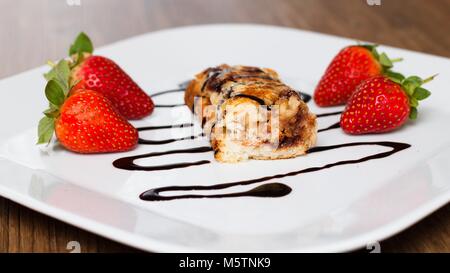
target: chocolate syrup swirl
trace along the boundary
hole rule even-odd
[[[186,105],[184,104],[171,104],[167,105],[156,105],[153,107],[158,108],[168,108],[181,107]]]
[[[258,97],[246,94],[238,94],[232,97],[236,98],[240,97],[245,98],[246,98],[256,101],[257,103],[261,105],[265,105],[265,101],[262,99]]]
[[[167,94],[172,93],[184,92],[185,90],[185,88],[181,88],[177,89],[167,90],[155,93],[151,95],[151,97],[155,97]]]
[[[319,118],[331,116],[340,115],[342,114],[342,111],[338,111],[336,112],[324,113],[316,115],[318,119]],[[338,123],[333,124],[330,126],[326,128],[320,129],[317,131],[320,132],[318,133],[340,128],[340,122],[336,122]]]
[[[181,138],[177,138],[158,140],[150,140],[139,138],[139,144],[148,145],[158,145],[167,144],[179,141],[189,140],[193,140],[204,136],[203,133],[196,136],[189,136]],[[168,125],[156,126],[140,127],[136,129],[139,131],[145,131],[158,130],[176,128],[183,128],[192,127],[195,125],[192,123],[185,123],[187,124]],[[320,130],[317,132],[322,132],[334,129],[340,128],[339,122],[329,127]],[[326,113],[317,115],[318,118],[329,116],[338,115],[342,112],[333,112],[331,113]],[[203,124],[206,120],[202,121],[202,128],[204,124]],[[262,102],[259,103],[262,104]]]
[[[140,199],[147,201],[161,201],[191,198],[215,198],[214,195],[209,196],[207,195],[192,195],[162,196],[161,193],[169,191],[184,191],[201,190],[205,191],[210,190],[217,190],[224,189],[236,186],[243,186],[268,181],[274,179],[278,179],[295,176],[307,173],[315,172],[339,166],[363,163],[367,161],[385,158],[408,148],[412,146],[406,143],[390,142],[386,141],[384,142],[361,142],[347,143],[336,145],[315,147],[306,152],[309,154],[347,147],[362,146],[374,146],[376,145],[391,148],[390,151],[375,154],[357,159],[347,160],[327,164],[322,166],[312,167],[291,172],[262,177],[254,179],[212,185],[204,186],[176,186],[156,188],[147,191],[140,195]],[[240,197],[245,196],[253,196],[251,195],[241,195],[245,193],[241,193]]]
[[[171,143],[179,141],[188,140],[193,140],[205,136],[202,134],[200,134],[196,136],[190,136],[179,138],[168,139],[158,140],[148,140],[140,138],[139,138],[138,142],[139,144],[148,145],[159,145]]]
[[[340,128],[340,122],[338,122],[326,128],[318,130],[319,133],[322,132],[328,131],[333,129],[337,129]]]
[[[297,92],[302,100],[306,103],[308,103],[310,100],[311,102],[312,96],[306,93],[300,92],[299,91]]]
[[[152,98],[155,97],[167,94],[173,93],[184,92],[185,90],[185,88],[178,88],[180,89],[167,90],[155,93],[151,95]],[[169,108],[185,106],[184,102],[183,104],[178,104],[160,105],[156,105],[153,107],[158,108]]]
[[[331,116],[340,115],[344,112],[340,111],[339,111],[337,112],[325,113],[316,115],[317,117],[318,118]]]
[[[188,167],[200,165],[209,164],[210,162],[209,160],[205,160],[193,162],[179,163],[169,164],[157,166],[143,166],[135,164],[134,161],[140,159],[146,158],[157,157],[172,154],[202,153],[204,153],[212,151],[212,148],[208,146],[200,147],[187,149],[173,150],[162,152],[156,152],[127,157],[125,157],[118,159],[113,162],[113,166],[117,168],[125,170],[140,171],[155,171],[168,170]]]
[[[288,186],[281,183],[268,183],[256,187],[248,191],[233,193],[226,194],[204,195],[197,195],[193,194],[174,196],[164,196],[160,195],[161,192],[174,191],[184,191],[205,190],[202,186],[179,187],[177,186],[166,187],[153,189],[145,192],[140,195],[140,199],[147,201],[168,201],[178,199],[188,199],[211,198],[219,198],[242,197],[260,197],[271,198],[282,197],[287,195],[293,190]],[[223,189],[219,184],[217,188],[210,187],[206,190],[213,190]]]
[[[312,167],[290,172],[277,174],[253,179],[210,185],[204,186],[200,185],[182,186],[170,186],[151,189],[141,194],[140,198],[145,201],[165,201],[183,199],[218,198],[245,197],[262,197],[269,198],[282,197],[288,195],[292,190],[289,186],[281,183],[266,183],[253,188],[247,191],[233,193],[219,194],[208,194],[161,195],[165,192],[172,192],[204,191],[219,190],[230,188],[237,186],[243,186],[266,182],[270,180],[295,176],[307,173],[316,172],[335,167],[346,165],[357,164],[372,160],[381,159],[392,155],[410,147],[411,145],[403,143],[383,141],[381,142],[360,142],[346,143],[335,145],[314,147],[307,151],[308,154],[321,152],[348,147],[363,146],[372,146],[376,145],[391,148],[389,151],[379,153],[356,159],[345,160],[327,164],[322,166]],[[113,164],[116,168],[133,171],[156,171],[176,169],[202,165],[212,163],[208,160],[151,166],[142,166],[133,162],[140,159],[163,156],[172,154],[203,153],[213,151],[213,148],[207,146],[187,149],[172,150],[163,152],[156,152],[121,158],[114,161]],[[203,135],[172,139],[154,140],[139,139],[139,144],[156,145],[197,138]],[[142,127],[137,131],[161,130],[163,129],[191,127],[195,125],[191,123],[184,124]],[[180,86],[180,89],[168,90],[153,94],[153,97],[176,92],[183,92],[186,86]],[[317,132],[324,132],[330,130],[340,128],[339,122],[325,128],[321,129]],[[317,114],[317,118],[339,115],[343,112],[336,112]],[[312,96],[299,92],[299,94],[305,102],[310,101]],[[155,107],[165,108],[183,106],[185,104],[175,104],[171,105],[158,105]],[[214,81],[217,76],[216,71],[212,71],[208,79]],[[204,84],[212,84],[208,81]],[[258,103],[264,104],[263,100]]]
[[[191,136],[180,138],[167,139],[159,140],[150,140],[139,138],[138,144],[150,145],[159,145],[166,144],[178,141],[187,140],[191,140],[204,136],[203,133],[196,136]],[[185,128],[192,127],[195,125],[192,123],[186,123],[184,124],[170,125],[156,126],[140,127],[136,129],[139,131],[147,131],[158,130],[176,128]]]

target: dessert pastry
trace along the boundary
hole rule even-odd
[[[209,136],[216,160],[223,162],[237,162],[250,159],[279,159],[296,157],[303,154],[315,144],[317,131],[316,116],[310,112],[307,105],[301,98],[298,92],[281,82],[277,73],[272,69],[243,66],[231,66],[223,64],[217,67],[209,68],[198,74],[187,87],[185,94],[185,103],[200,119],[205,134]]]

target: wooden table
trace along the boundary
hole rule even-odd
[[[448,24],[450,20],[450,0],[397,0],[393,1],[381,0],[381,6],[369,6],[364,0],[149,0],[0,0],[0,39],[1,43],[0,58],[1,62],[0,73],[1,78],[41,65],[50,59],[57,59],[66,55],[67,47],[77,33],[81,30],[88,32],[99,46],[150,31],[183,25],[230,22],[271,24],[304,29],[364,40],[450,57],[450,36],[448,32]],[[69,241],[79,241],[83,252],[127,252],[135,250],[45,216],[15,203],[0,197],[0,252],[67,252],[66,246]],[[381,243],[381,250],[385,252],[450,252],[450,204],[407,230]]]

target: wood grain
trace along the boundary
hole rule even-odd
[[[448,35],[448,23],[450,19],[450,0],[409,0],[381,1],[381,6],[368,6],[365,0],[140,0],[81,0],[81,6],[69,6],[67,1],[55,0],[0,0],[0,37],[2,45],[0,53],[0,79],[40,65],[51,59],[65,57],[68,44],[81,29],[89,32],[99,46],[147,32],[172,27],[199,24],[231,22],[269,24],[285,26],[321,32],[405,48],[450,57],[450,35]],[[82,252],[132,252],[136,250],[119,244],[45,216],[0,197],[0,252],[68,252],[66,246],[69,241],[80,241]],[[386,252],[450,252],[450,204],[433,214],[407,230],[383,242],[381,249]]]

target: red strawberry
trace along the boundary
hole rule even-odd
[[[378,54],[375,45],[358,45],[345,48],[334,58],[321,79],[314,93],[314,99],[317,105],[324,107],[346,104],[352,94],[360,83],[374,76],[381,75],[389,71],[393,66],[392,62],[401,60],[390,60],[385,53]]]
[[[116,63],[109,59],[104,57],[92,55],[93,47],[89,37],[82,32],[71,47],[70,52],[71,57],[70,70],[70,77],[71,83],[75,85],[75,89],[87,89],[99,92],[108,98],[117,110],[127,119],[141,119],[151,114],[154,108],[154,104],[152,100]],[[51,72],[45,76],[48,80],[54,77],[55,72]]]
[[[68,93],[66,89],[54,80],[50,80],[46,87],[46,95],[50,103],[50,108],[44,112],[46,116],[40,120],[38,131],[39,137],[38,144],[46,143],[50,142],[54,132],[62,145],[69,150],[80,153],[96,153],[119,152],[131,150],[137,145],[138,139],[138,132],[114,107],[110,101],[100,93],[95,91],[81,89]]]
[[[417,115],[417,109],[420,100],[424,100],[432,94],[428,91],[420,86],[432,80],[434,76],[424,80],[415,76],[405,78],[401,75],[392,73],[392,77],[380,76],[376,76],[364,82],[359,86],[351,97],[341,117],[340,125],[345,132],[349,134],[383,133],[394,130],[405,124],[408,119],[416,119]]]

